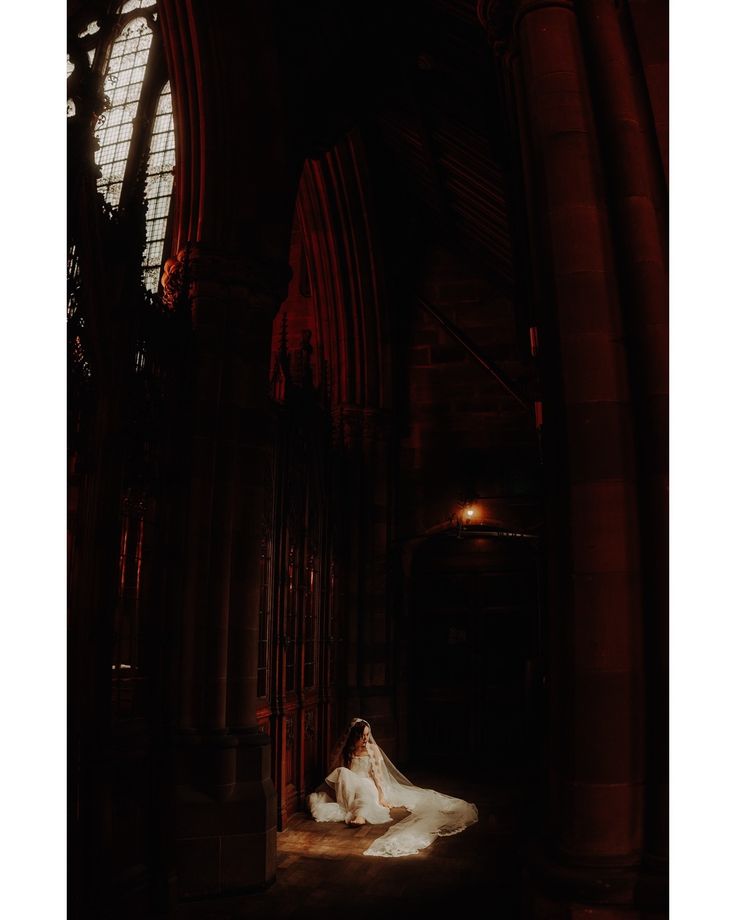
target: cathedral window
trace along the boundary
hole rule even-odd
[[[119,204],[146,68],[153,32],[144,18],[137,18],[125,26],[113,44],[104,81],[104,90],[109,100],[109,109],[98,118],[96,135],[99,145],[95,158],[100,170],[98,186],[108,203],[114,207]]]
[[[175,151],[172,102],[170,84],[167,82],[160,95],[154,120],[148,158],[145,197],[147,202],[146,223],[146,245],[143,262],[144,282],[148,289],[155,292],[158,286],[166,234],[166,228],[172,192],[174,175]]]
[[[73,449],[83,451],[98,407],[106,399],[98,384],[101,376],[97,361],[105,360],[109,344],[127,395],[119,414],[127,432],[127,452],[119,461],[120,515],[117,597],[111,616],[114,712],[119,719],[137,715],[146,701],[145,681],[149,679],[145,639],[151,601],[146,580],[156,548],[160,453],[159,422],[164,416],[161,394],[168,370],[161,358],[163,338],[170,333],[169,314],[157,299],[162,263],[169,254],[169,218],[174,188],[175,144],[172,97],[155,0],[130,0],[111,5],[100,1],[87,4],[85,17],[70,23],[67,63],[67,111],[70,145],[76,169],[67,269],[69,291],[67,317],[69,364],[73,393],[70,431],[80,432]],[[118,312],[125,311],[127,335],[96,349],[89,347],[89,340],[107,320],[100,306],[110,294],[104,287],[106,273],[122,280],[114,294]],[[96,324],[84,321],[95,315]],[[97,265],[98,275],[87,267]]]
[[[175,144],[171,87],[168,81],[156,10],[156,0],[129,0],[120,4],[116,12],[87,21],[83,20],[72,35],[67,62],[68,91],[67,116],[70,120],[89,107],[79,105],[81,96],[99,94],[105,102],[93,128],[98,190],[112,211],[138,206],[143,196],[145,204],[145,236],[141,269],[144,286],[152,293],[158,292],[167,239],[167,226],[174,184]]]
[[[155,6],[157,0],[129,0],[125,2],[120,9],[120,14],[122,14],[144,8]]]

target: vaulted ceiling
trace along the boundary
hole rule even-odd
[[[296,133],[313,153],[331,144],[343,132],[356,125],[381,149],[381,180],[388,168],[416,208],[420,219],[444,234],[453,234],[468,251],[480,258],[497,277],[511,283],[513,276],[510,232],[504,176],[509,173],[504,135],[504,118],[498,99],[492,52],[477,15],[475,0],[408,0],[401,4],[381,2],[368,6],[323,0],[308,5],[276,0],[273,12],[282,65],[297,89],[292,90],[294,118],[303,120]],[[101,0],[68,0],[68,20],[72,34],[110,6]]]
[[[482,254],[499,275],[509,281],[513,278],[511,245],[504,179],[504,123],[497,96],[491,49],[476,14],[474,0],[435,0],[421,5],[421,16],[416,23],[418,53],[408,79],[390,94],[378,117],[380,135],[393,156],[413,196],[432,221],[456,233],[469,248]]]

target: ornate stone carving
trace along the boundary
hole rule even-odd
[[[179,252],[176,258],[170,258],[166,260],[162,276],[163,302],[170,310],[176,310],[188,295],[188,285],[186,281],[188,262],[188,253],[186,249]]]
[[[199,244],[189,244],[177,253],[176,257],[166,261],[163,274],[164,302],[173,310],[186,296],[195,299],[200,293],[218,299],[238,299],[248,303],[251,307],[262,308],[273,316],[286,296],[292,272],[288,264],[274,264],[253,258],[233,256]]]

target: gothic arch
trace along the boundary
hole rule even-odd
[[[252,265],[282,266],[288,255],[288,233],[303,158],[288,142],[282,79],[273,53],[273,13],[269,6],[226,4],[217,7],[180,0],[164,0],[160,4],[161,25],[171,76],[177,127],[178,163],[173,252],[199,244]]]
[[[286,719],[278,699],[268,733],[255,731],[261,723],[257,687],[260,587],[259,568],[273,424],[268,387],[273,320],[289,291],[289,241],[293,220],[301,223],[313,280],[317,338],[334,373],[329,402],[339,443],[351,454],[347,467],[356,506],[349,518],[351,555],[344,568],[351,619],[346,625],[349,662],[345,679],[353,691],[364,683],[359,650],[372,641],[386,656],[385,565],[387,530],[371,526],[370,511],[386,501],[388,327],[375,257],[359,143],[351,137],[304,167],[305,146],[290,133],[270,6],[226,4],[215,12],[206,5],[164,0],[160,14],[176,104],[178,181],[175,194],[173,248],[177,256],[166,264],[163,283],[169,305],[192,316],[193,354],[188,442],[183,451],[191,467],[191,480],[182,499],[188,510],[183,546],[186,576],[174,599],[181,637],[178,711],[179,759],[184,779],[176,795],[182,840],[191,837],[200,820],[194,802],[204,793],[210,800],[210,832],[196,847],[237,845],[222,829],[234,822],[262,841],[263,862],[243,866],[240,884],[256,884],[272,877],[277,809],[273,784],[305,765],[293,752],[308,713]],[[185,897],[200,892],[197,874],[187,874]],[[289,789],[277,802],[285,816],[295,800]],[[281,632],[274,631],[274,660],[278,660]],[[275,746],[274,774],[269,768],[268,744]],[[305,782],[297,777],[295,788],[302,795]]]
[[[273,325],[272,388],[279,404],[274,475],[274,519],[266,543],[266,556],[272,561],[273,586],[263,588],[272,601],[270,611],[261,610],[261,632],[269,634],[269,691],[259,701],[258,722],[273,740],[273,778],[277,789],[280,827],[304,803],[326,761],[345,715],[343,698],[349,686],[356,692],[366,679],[362,663],[366,638],[385,647],[385,576],[379,570],[387,551],[387,533],[370,520],[371,509],[387,502],[387,484],[383,472],[387,456],[389,342],[385,306],[368,213],[370,193],[365,183],[359,138],[349,135],[318,160],[305,162],[294,217],[291,252],[293,275],[288,294]],[[308,590],[302,603],[294,600],[292,585],[307,585],[320,582],[324,594],[316,600]],[[373,584],[373,594],[366,599],[360,586]],[[288,567],[288,591],[284,587],[283,566]],[[312,655],[314,628],[320,638]],[[341,504],[334,500],[343,491]]]
[[[334,404],[379,409],[389,405],[388,325],[379,269],[376,258],[370,215],[369,191],[365,184],[363,155],[359,138],[352,133],[320,159],[306,161],[297,204],[297,217],[302,227],[312,270],[318,314],[318,334],[324,345],[325,355],[334,372],[332,383]]]

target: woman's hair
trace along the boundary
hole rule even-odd
[[[356,722],[352,725],[342,751],[342,760],[344,766],[349,767],[351,761],[355,751],[358,741],[363,734],[366,727],[369,727],[367,722],[361,720]]]

